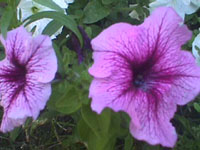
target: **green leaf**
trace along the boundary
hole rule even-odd
[[[125,143],[124,150],[133,150],[133,137],[129,134],[125,139]]]
[[[74,146],[72,145],[76,143],[79,142],[75,135],[68,135],[66,139],[62,141],[62,146],[67,149],[71,146]],[[74,150],[73,147],[72,150]]]
[[[176,114],[175,117],[178,121],[179,120],[185,129],[187,131],[192,134],[191,128],[191,124],[190,124],[189,120],[182,116]]]
[[[105,136],[97,137],[85,121],[83,119],[79,121],[78,126],[78,130],[81,140],[82,140],[87,143],[88,150],[114,150],[114,148],[116,137],[114,137],[112,133],[107,133]]]
[[[100,115],[98,115],[94,112],[91,110],[90,105],[86,105],[88,106],[83,106],[81,112],[83,120],[80,121],[78,127],[78,129],[81,139],[88,143],[88,150],[114,150],[114,147],[117,136],[117,132],[120,132],[120,121],[117,114],[113,112],[109,109],[105,109]]]
[[[78,110],[81,106],[81,102],[79,98],[79,95],[76,93],[78,93],[76,89],[77,88],[70,87],[69,88],[66,92],[66,94],[64,94],[61,98],[57,100],[56,105],[56,107],[57,111],[65,114],[70,114]]]
[[[102,2],[104,5],[108,5],[116,1],[117,0],[102,0]]]
[[[91,131],[90,127],[87,125],[83,119],[81,119],[78,123],[77,127],[79,135],[81,139],[81,140],[86,141],[88,141],[89,137],[89,134]]]
[[[92,36],[92,28],[88,26],[88,27],[85,28],[85,31],[90,39]]]
[[[77,25],[73,18],[69,15],[66,15],[62,13],[53,11],[47,11],[43,12],[40,12],[33,15],[24,20],[24,22],[26,22],[25,26],[26,26],[31,23],[37,20],[45,18],[49,18],[53,19],[61,24],[65,26],[73,32],[74,32],[74,33],[78,38],[81,44],[82,47],[83,43],[83,40],[80,32],[78,28],[77,29]]]
[[[196,111],[199,112],[200,112],[200,105],[199,104],[195,102],[193,105]]]
[[[58,62],[58,71],[60,74],[62,78],[64,78],[65,72],[65,71],[62,59],[62,55],[59,48],[55,43],[54,41],[53,43],[53,47],[56,53],[56,55],[58,59],[57,58]]]
[[[59,81],[61,82],[56,82],[52,84],[52,93],[50,99],[47,104],[48,109],[52,110],[57,111],[56,106],[55,108],[56,103],[59,99],[59,98],[65,94],[67,86],[68,86],[68,83],[63,80]]]
[[[104,7],[99,1],[91,1],[91,3],[90,1],[84,9],[84,14],[85,16],[83,21],[85,24],[89,24],[94,23],[104,18],[109,15],[110,11],[109,9]]]
[[[14,10],[10,7],[8,6],[5,10],[2,16],[1,21],[1,27],[0,25],[1,32],[4,38],[6,38],[7,31],[12,20],[13,14],[14,14]]]
[[[48,23],[46,27],[44,29],[42,33],[43,34],[51,36],[52,35],[62,27],[62,24],[60,22],[53,20],[52,21]]]
[[[36,1],[35,2],[47,7],[52,9],[55,10],[59,11],[64,13],[64,10],[54,2],[51,0],[34,0],[32,1]]]
[[[106,109],[101,115],[97,115],[96,113],[91,110],[90,106],[84,106],[81,111],[82,115],[82,116],[84,120],[93,131],[97,137],[98,135],[99,137],[108,132],[110,123],[110,116],[111,118],[110,110]]]
[[[15,128],[11,133],[10,131],[10,139],[14,142],[21,132],[22,128],[21,130],[21,127],[17,127],[19,128]]]

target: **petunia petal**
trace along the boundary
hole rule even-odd
[[[135,97],[134,101],[133,102],[133,110],[135,107],[135,110],[140,126],[135,126],[134,120],[131,120],[130,126],[130,130],[133,136],[138,139],[140,140],[144,140],[150,144],[154,145],[159,144],[160,144],[167,147],[172,147],[174,146],[177,139],[177,136],[174,128],[170,122],[170,120],[173,116],[175,111],[176,111],[176,106],[174,102],[165,102],[156,98],[149,94],[143,93],[138,93]]]
[[[40,111],[45,107],[46,103],[50,96],[51,92],[51,85],[49,84],[34,84],[29,81],[25,87],[21,86],[15,86],[15,84],[8,83],[0,84],[1,91],[2,93],[2,102],[4,103],[0,104],[4,107],[4,114],[0,129],[0,131],[5,132],[3,133],[8,132],[17,127],[23,124],[27,118],[27,117],[31,117],[35,120],[38,116]],[[4,90],[1,89],[4,87]]]
[[[90,86],[89,93],[89,97],[93,99],[92,100],[91,106],[93,110],[100,114],[101,113],[103,109],[107,107],[112,109],[117,112],[120,111],[124,111],[128,113],[134,121],[135,125],[138,126],[139,126],[139,122],[137,121],[137,117],[134,109],[131,102],[134,98],[134,92],[130,89],[127,90],[127,85],[128,87],[130,83],[129,80],[125,80],[124,82],[120,82],[119,80],[105,79],[94,79],[91,84]],[[117,82],[112,82],[115,81]]]
[[[31,50],[33,45],[32,44],[32,38],[31,34],[27,32],[24,28],[24,27],[21,26],[21,27],[15,29],[7,33],[7,38],[5,39],[1,36],[0,35],[0,39],[5,48],[6,54],[6,58],[11,62],[14,64],[19,65],[25,64],[26,63],[28,59],[30,54],[31,54]]]
[[[178,62],[174,68],[176,71],[176,73],[172,73],[171,76],[173,76],[174,80],[172,82],[172,86],[170,91],[168,91],[167,96],[168,99],[173,99],[174,101],[175,102],[180,105],[184,105],[192,100],[199,94],[200,90],[200,67],[198,67],[192,54],[186,51],[182,51],[178,60],[175,61]]]
[[[32,54],[29,58],[29,60],[27,64],[28,71],[27,74],[27,78],[29,79],[33,79],[39,82],[46,83],[51,81],[54,77],[57,70],[57,59],[55,53],[53,49],[51,39],[47,36],[43,36],[41,35],[37,37],[33,40],[34,45],[33,48],[31,55]]]
[[[131,119],[130,129],[133,136],[140,140],[144,140],[153,145],[158,144],[168,147],[173,147],[177,139],[177,136],[174,128],[170,122],[176,110],[176,104],[182,105],[192,100],[200,92],[200,70],[197,66],[192,55],[185,51],[181,51],[181,46],[188,40],[191,38],[191,33],[186,26],[182,24],[182,20],[172,8],[167,8],[161,7],[154,11],[151,16],[147,18],[143,24],[138,26],[133,26],[123,23],[116,24],[106,29],[92,41],[94,64],[89,70],[89,72],[94,78],[91,84],[89,96],[92,100],[91,106],[93,110],[99,113],[107,106],[115,111],[124,111],[128,113]]]
[[[146,36],[146,40],[144,42],[148,47],[148,51],[151,51],[163,54],[164,53],[172,53],[175,51],[180,50],[180,47],[187,41],[192,37],[192,32],[188,30],[187,26],[182,24],[183,21],[172,8],[166,7],[160,7],[153,12],[152,15],[145,19],[144,23],[139,26],[143,32],[144,36]]]
[[[6,50],[6,58],[10,61],[15,65],[25,65],[27,64],[28,75],[27,76],[28,78],[32,77],[36,80],[40,82],[46,83],[50,81],[54,78],[55,73],[57,70],[57,59],[54,51],[52,45],[51,39],[47,36],[45,36],[41,35],[32,40],[32,36],[22,27],[20,27],[16,29],[9,32],[8,31],[7,39],[5,40],[1,37],[0,39],[2,42]]]
[[[115,63],[120,64],[120,62],[124,62],[122,60],[127,58],[125,56],[129,57],[133,56],[131,50],[131,49],[133,45],[130,43],[134,43],[136,40],[135,38],[137,34],[138,30],[133,26],[129,24],[125,23],[117,23],[106,29],[95,38],[91,41],[92,47],[94,51],[93,56],[94,62],[93,66],[89,69],[89,73],[94,76],[99,78],[103,77],[107,77],[111,75],[113,71],[113,69],[119,68]],[[116,65],[116,68],[111,67]]]
[[[154,93],[154,97],[152,96],[153,94],[146,94],[143,90],[131,89],[126,90],[128,82],[123,84],[113,82],[113,80],[99,79],[94,79],[91,84],[90,89],[89,97],[92,98],[91,108],[98,113],[101,113],[103,109],[107,107],[112,109],[117,112],[120,111],[124,111],[128,113],[131,118],[130,131],[134,137],[140,140],[144,140],[153,145],[157,144],[161,144],[168,147],[173,147],[176,141],[177,137],[174,127],[171,125],[170,120],[173,117],[176,110],[176,104],[172,101],[160,99],[159,95],[156,96],[157,93]]]
[[[51,39],[47,36],[39,36],[33,39],[31,35],[22,27],[20,27],[9,32],[8,32],[6,40],[1,37],[2,42],[5,47],[6,53],[6,58],[0,62],[0,84],[1,100],[0,105],[4,108],[4,112],[3,119],[1,124],[0,131],[5,132],[10,131],[16,127],[22,125],[28,117],[32,117],[35,120],[38,116],[40,111],[44,109],[46,103],[50,96],[51,92],[51,85],[50,83],[53,79],[57,70],[57,61],[55,53],[53,49]]]

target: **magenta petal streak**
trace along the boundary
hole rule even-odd
[[[21,125],[26,121],[27,117],[32,117],[34,120],[38,117],[40,110],[44,109],[46,103],[50,96],[51,92],[51,85],[50,83],[53,79],[57,70],[57,61],[55,53],[52,46],[52,43],[49,37],[41,35],[35,38],[32,38],[31,34],[26,31],[23,27],[19,27],[7,33],[7,37],[5,40],[1,35],[0,39],[5,48],[6,55],[5,59],[0,62],[0,86],[1,100],[0,104],[4,109],[4,113],[3,118],[1,124],[0,131],[4,132],[8,132]]]
[[[168,147],[173,147],[177,139],[177,135],[174,128],[170,122],[175,113],[177,104],[179,105],[183,105],[194,99],[200,91],[200,68],[198,68],[193,57],[189,52],[181,50],[181,45],[191,38],[192,34],[185,25],[181,25],[182,20],[173,9],[161,7],[157,9],[139,26],[135,26],[125,23],[118,23],[111,26],[106,29],[95,38],[91,42],[94,50],[93,55],[94,63],[88,72],[95,78],[91,83],[89,96],[92,100],[91,106],[93,110],[99,113],[106,107],[112,108],[115,111],[124,111],[128,113],[131,118],[130,129],[131,134],[137,139],[146,141],[152,145],[159,144]]]

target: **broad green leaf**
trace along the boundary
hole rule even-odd
[[[74,32],[74,33],[78,38],[81,44],[82,47],[83,43],[83,40],[80,32],[78,28],[77,29],[77,25],[73,18],[71,16],[63,14],[63,13],[52,11],[47,11],[43,12],[40,12],[33,15],[24,20],[24,22],[26,22],[25,26],[37,20],[44,18],[49,18],[53,19],[61,24],[65,26],[73,32]]]
[[[48,23],[46,27],[44,29],[42,33],[43,34],[51,36],[52,35],[62,27],[62,24],[60,22],[53,20],[52,21]]]
[[[81,140],[86,141],[90,140],[89,139],[89,133],[91,132],[91,128],[87,125],[83,119],[82,119],[78,122],[77,126],[78,132],[81,139]]]
[[[108,109],[104,110],[101,115],[97,115],[96,113],[91,110],[90,106],[83,106],[81,111],[82,115],[82,116],[84,120],[93,131],[95,134],[95,135],[100,137],[101,136],[108,132],[110,126],[111,114],[110,110]]]
[[[109,15],[110,11],[109,9],[104,7],[99,1],[91,1],[91,3],[90,1],[84,9],[84,16],[85,16],[83,21],[85,24],[89,24],[94,23],[104,18]]]
[[[52,9],[55,10],[59,11],[64,13],[64,10],[54,2],[51,0],[32,0],[42,5]]]
[[[117,133],[120,132],[120,123],[119,114],[117,113],[115,113],[109,109],[105,109],[100,115],[97,114],[91,110],[90,105],[86,105],[88,106],[83,106],[81,112],[83,120],[79,122],[78,129],[81,139],[88,143],[88,150],[114,150],[114,147],[116,139],[118,135]]]
[[[117,0],[102,0],[102,3],[105,5],[111,4],[112,3],[116,1]]]
[[[59,112],[66,114],[70,114],[78,110],[81,106],[81,102],[79,98],[79,95],[76,93],[78,93],[76,89],[76,88],[71,87],[67,89],[66,90],[66,94],[65,94],[60,98],[57,100],[56,105],[56,110]]]
[[[106,136],[101,136],[99,137],[95,135],[93,131],[83,119],[79,121],[78,126],[78,130],[81,140],[82,140],[87,143],[88,150],[114,150],[114,147],[116,138],[117,137],[113,136],[112,131],[110,134],[109,132],[104,135]]]
[[[14,10],[10,7],[8,6],[5,10],[2,16],[1,21],[1,27],[0,25],[1,32],[4,38],[6,38],[7,31],[11,22],[14,12]]]
[[[200,105],[199,104],[195,102],[194,104],[193,104],[196,111],[199,112],[200,112]]]

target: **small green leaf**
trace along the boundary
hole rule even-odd
[[[51,0],[34,0],[32,1],[36,1],[35,2],[47,7],[52,9],[55,10],[59,11],[64,13],[64,10],[54,2]]]
[[[91,3],[90,1],[84,9],[84,14],[85,16],[83,21],[85,24],[89,24],[94,23],[104,18],[109,15],[110,11],[109,9],[104,7],[99,1],[91,1]]]
[[[80,32],[78,28],[77,29],[77,25],[73,18],[69,15],[66,15],[60,12],[50,11],[46,11],[44,12],[40,12],[33,15],[24,20],[25,24],[26,22],[25,26],[26,26],[31,23],[37,20],[45,18],[49,18],[53,19],[61,24],[65,26],[73,32],[74,32],[74,33],[78,38],[81,44],[82,47],[83,43],[83,40]]]
[[[11,22],[14,12],[14,10],[10,7],[8,6],[5,10],[2,16],[1,20],[1,24],[0,29],[1,27],[1,32],[4,38],[6,38],[7,31]]]
[[[196,111],[199,112],[200,112],[200,105],[199,104],[195,102],[193,105]]]

